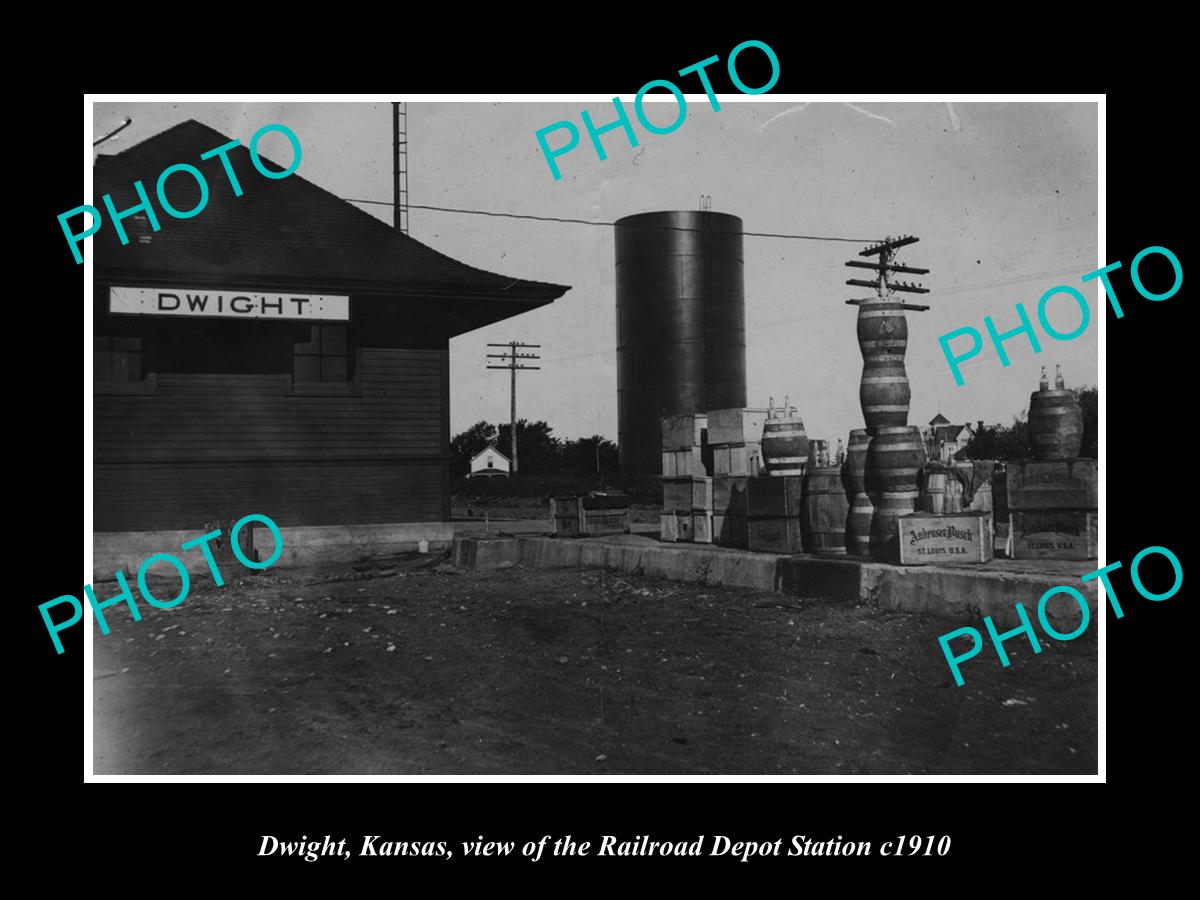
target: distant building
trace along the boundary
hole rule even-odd
[[[930,461],[936,460],[948,463],[954,460],[959,452],[963,450],[975,435],[977,431],[968,424],[956,425],[952,424],[939,412],[930,422],[925,434],[927,456]]]
[[[511,469],[511,464],[509,459],[497,449],[495,445],[491,444],[471,459],[469,477],[484,477],[509,476]]]

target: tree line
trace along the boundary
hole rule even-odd
[[[562,474],[604,478],[614,476],[619,472],[618,445],[600,435],[570,440],[554,437],[552,428],[544,421],[531,422],[521,418],[517,423],[519,473],[523,475],[543,475]],[[481,420],[451,440],[452,476],[461,478],[469,473],[471,459],[493,442],[506,457],[510,455],[511,427],[507,422],[498,426]]]

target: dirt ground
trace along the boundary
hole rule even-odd
[[[987,650],[964,665],[965,687],[956,687],[936,640],[956,623],[825,600],[730,588],[713,588],[591,570],[508,569],[495,572],[461,572],[432,557],[413,555],[368,564],[250,574],[216,588],[207,577],[195,577],[190,597],[172,611],[143,606],[143,621],[132,622],[113,606],[108,637],[94,631],[94,745],[96,774],[436,774],[543,773],[614,774],[1047,774],[1096,772],[1097,658],[1094,629],[1070,644],[1044,641],[1041,655],[1011,639],[1007,670]],[[178,581],[164,584],[160,596],[175,596]],[[115,594],[115,585],[102,585],[97,596]]]

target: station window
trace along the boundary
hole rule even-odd
[[[94,339],[94,379],[96,383],[135,382],[142,380],[142,342],[140,337],[97,336]]]
[[[345,326],[316,325],[311,327],[309,341],[294,343],[293,366],[293,383],[334,382],[345,382],[349,380],[349,371],[346,330]]]

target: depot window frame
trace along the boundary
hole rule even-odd
[[[293,341],[292,358],[292,383],[295,388],[310,387],[316,385],[352,385],[354,381],[354,367],[355,355],[350,346],[350,331],[346,324],[311,324],[308,341]]]

